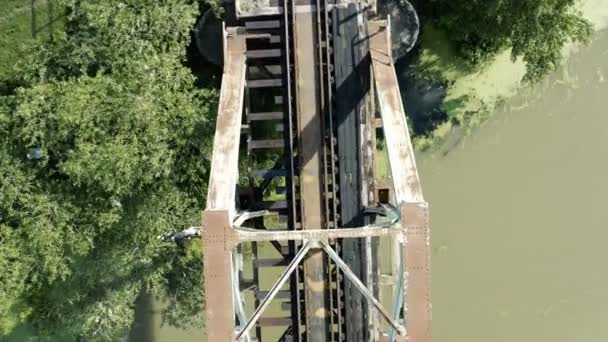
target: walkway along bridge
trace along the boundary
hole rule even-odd
[[[322,0],[271,0],[267,6],[252,9],[236,0],[231,27],[223,27],[224,67],[206,209],[203,213],[204,283],[206,298],[206,328],[209,341],[392,341],[431,342],[431,334],[428,206],[423,197],[391,53],[390,18],[374,20],[374,4]],[[381,137],[386,147],[390,166],[389,178],[383,179],[376,174],[377,142]],[[262,242],[272,250],[273,256],[265,255],[259,247]]]

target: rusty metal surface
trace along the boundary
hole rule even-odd
[[[405,309],[406,325],[409,341],[422,342],[428,342],[432,341],[431,328],[430,258],[430,235],[428,209],[428,203],[410,203],[402,205],[402,215],[406,233],[406,243],[403,252],[407,279],[405,291]]]
[[[245,37],[235,31],[228,33],[225,39],[225,60],[224,67],[214,142],[207,200],[207,209],[228,209],[233,216],[234,212],[236,184],[238,179],[238,154],[243,106],[246,66],[245,47]]]
[[[430,342],[432,338],[431,333],[430,263],[430,232],[428,214],[428,204],[424,201],[403,105],[391,56],[390,21],[369,21],[369,29],[372,63],[379,108],[382,118],[391,171],[395,201],[401,208],[401,215],[406,237],[401,246],[406,280],[404,284],[405,305],[403,305],[403,314],[406,319],[407,341],[414,342]]]
[[[235,337],[233,297],[231,289],[233,282],[232,262],[231,253],[231,237],[226,235],[232,231],[229,210],[205,210],[203,214],[204,229],[202,233],[204,253],[204,286],[207,294],[216,294],[206,296],[206,332],[209,341],[233,341]]]
[[[423,202],[423,197],[412,146],[406,120],[404,108],[399,89],[396,75],[392,61],[390,39],[389,33],[390,29],[386,27],[384,21],[369,21],[368,26],[370,41],[370,49],[379,109],[382,117],[387,149],[389,157],[391,174],[394,185],[394,190],[397,203],[412,202]]]
[[[232,225],[235,208],[235,194],[238,177],[238,154],[244,95],[245,77],[245,38],[234,30],[229,33],[225,32],[224,42],[225,60],[213,152],[207,200],[207,208],[203,213],[202,243],[204,250],[204,286],[207,294],[223,294],[206,296],[206,315],[207,336],[210,341],[234,341],[234,316],[233,295],[231,289],[233,285],[232,250],[236,243],[234,231]]]

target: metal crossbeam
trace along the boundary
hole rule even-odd
[[[401,213],[394,208],[387,206],[382,206],[389,219],[389,221],[353,228],[325,229],[306,229],[294,231],[292,230],[280,230],[264,231],[239,227],[245,221],[238,217],[236,223],[233,227],[239,241],[279,241],[302,240],[322,240],[342,238],[351,238],[376,237],[397,234],[397,235],[405,233],[401,220]],[[263,215],[263,211],[260,211],[258,215]]]
[[[382,227],[367,226],[356,228],[330,229],[332,230],[324,229],[300,230],[296,231],[278,230],[267,231],[244,228],[236,228],[234,229],[239,241],[243,242],[248,241],[287,241],[310,240],[321,240],[345,238],[377,237],[397,234],[400,235],[405,233],[400,223],[395,223]]]

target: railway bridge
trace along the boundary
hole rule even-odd
[[[235,0],[222,30],[224,68],[218,112],[206,209],[203,213],[204,283],[206,298],[206,330],[209,341],[431,341],[429,223],[428,205],[423,198],[403,105],[394,68],[391,49],[390,18],[376,18],[375,3],[351,1],[313,0],[271,0],[265,3],[249,0]],[[388,177],[381,177],[375,169],[382,153],[386,153],[389,163]]]

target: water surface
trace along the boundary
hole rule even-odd
[[[608,105],[608,31],[602,31],[590,46],[574,54],[565,67],[541,86],[523,91],[521,95],[505,104],[488,124],[446,156],[418,157],[426,199],[431,203],[433,257],[433,313],[435,342],[568,341],[592,342],[608,341],[608,216]]]

